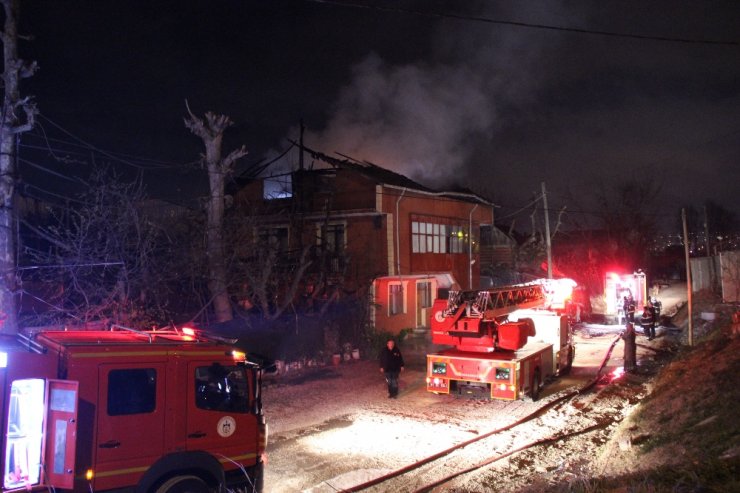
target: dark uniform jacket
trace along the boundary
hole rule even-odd
[[[644,328],[645,327],[652,325],[654,322],[653,310],[649,307],[646,307],[643,312],[641,319],[641,324]]]
[[[393,350],[389,350],[386,345],[381,351],[379,357],[380,368],[381,368],[386,372],[400,372],[401,368],[404,367],[404,361],[400,351],[397,346],[394,346]]]

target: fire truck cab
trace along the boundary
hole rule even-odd
[[[177,330],[141,331],[115,327],[108,331],[40,331],[23,338],[23,344],[6,343],[0,351],[0,370],[3,442],[0,463],[3,473],[2,491],[56,488],[75,491],[206,492],[238,487],[248,491],[262,491],[262,472],[267,433],[261,402],[262,369],[228,343],[193,332]]]

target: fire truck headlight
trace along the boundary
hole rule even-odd
[[[85,477],[87,481],[91,481],[94,477],[94,473],[92,469],[88,469],[85,474]]]
[[[501,389],[499,390],[505,391],[507,388],[506,384],[500,384],[499,388]]]

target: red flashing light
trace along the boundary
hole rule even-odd
[[[620,378],[625,375],[624,367],[618,367],[613,370],[610,375],[610,381],[612,382],[619,379]]]

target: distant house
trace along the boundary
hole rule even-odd
[[[296,251],[296,243],[314,242],[316,255],[323,254],[325,261],[317,263],[349,292],[369,291],[371,305],[370,318],[375,327],[395,334],[405,328],[429,327],[432,301],[457,283],[462,289],[479,289],[482,264],[510,262],[513,257],[513,242],[494,226],[494,204],[473,193],[432,190],[403,176],[373,164],[336,159],[311,151],[313,157],[328,164],[326,169],[296,170],[290,174],[290,186],[271,188],[279,191],[270,197],[271,179],[252,180],[242,185],[235,194],[235,205],[251,216],[255,224],[255,233],[273,244],[281,244],[284,251]]]

